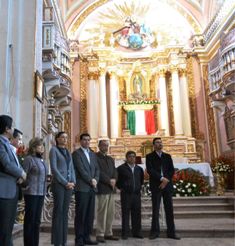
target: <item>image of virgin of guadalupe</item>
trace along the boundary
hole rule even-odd
[[[133,87],[134,93],[138,95],[142,95],[142,89],[143,83],[142,79],[140,75],[136,74],[133,80]]]

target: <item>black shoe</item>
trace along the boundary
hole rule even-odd
[[[112,235],[108,235],[110,236],[104,236],[105,241],[106,240],[109,240],[118,241],[119,239],[120,238]]]
[[[85,240],[84,243],[86,245],[96,245],[99,243],[97,241],[89,240]]]
[[[123,240],[127,240],[128,238],[128,236],[124,235],[122,237]]]
[[[171,239],[179,240],[182,239],[178,236],[176,235],[171,235],[167,237]]]
[[[155,233],[151,233],[149,237],[150,240],[155,240],[153,239],[159,238],[159,234]]]
[[[96,241],[101,243],[105,243],[106,242],[103,236],[96,236]]]
[[[142,234],[135,234],[137,235],[133,235],[133,238],[143,239],[144,238]]]

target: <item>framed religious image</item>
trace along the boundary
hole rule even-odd
[[[37,70],[35,73],[35,96],[41,103],[43,102],[44,92],[44,84],[43,79],[39,72]]]

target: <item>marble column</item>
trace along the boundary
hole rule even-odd
[[[172,77],[172,90],[173,108],[174,119],[175,131],[175,135],[183,135],[183,125],[182,120],[183,122],[181,106],[181,101],[179,77],[177,68],[173,68],[171,71]]]
[[[118,104],[119,98],[118,83],[116,77],[114,73],[111,73],[110,80],[110,122],[111,138],[116,138],[118,137],[119,123],[119,111]]]
[[[106,138],[107,136],[107,108],[106,91],[106,72],[102,70],[99,79],[99,137],[102,138]]]
[[[166,88],[166,84],[165,71],[160,71],[159,76],[159,86],[160,104],[160,121],[161,129],[164,129],[165,131],[165,135],[168,136],[169,136],[169,123],[168,110],[167,95]]]
[[[88,127],[88,131],[91,136],[91,138],[97,138],[98,136],[98,93],[98,85],[97,81],[98,77],[98,74],[94,73],[89,73],[88,77],[87,94],[87,116],[88,122],[87,120]]]
[[[181,108],[183,120],[183,125],[184,135],[187,136],[192,136],[191,122],[190,111],[190,105],[189,98],[188,85],[186,76],[185,71],[183,71],[181,72],[180,81],[180,88],[181,104]]]

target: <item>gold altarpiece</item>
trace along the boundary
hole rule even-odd
[[[110,47],[92,49],[92,54],[80,54],[80,72],[81,102],[80,113],[81,117],[80,132],[85,132],[89,131],[87,124],[87,116],[88,112],[87,103],[87,85],[89,80],[96,81],[96,84],[99,85],[99,78],[104,74],[111,74],[117,79],[119,96],[118,97],[119,102],[130,100],[146,100],[150,98],[158,99],[157,90],[159,81],[158,80],[161,73],[163,73],[166,80],[169,123],[169,136],[164,137],[163,132],[164,146],[169,145],[171,150],[177,155],[185,156],[194,161],[200,161],[199,156],[204,156],[202,152],[197,154],[196,145],[196,138],[200,135],[197,122],[195,100],[194,80],[193,75],[192,58],[186,59],[185,55],[175,55],[180,53],[178,49],[172,49],[166,50],[160,54],[154,52],[150,57],[132,58],[124,58],[118,53],[113,53]],[[173,69],[177,70],[179,75],[184,74],[187,79],[189,96],[192,132],[192,136],[176,136],[174,130],[175,124],[173,115],[172,88],[172,78],[171,73]],[[128,140],[129,145],[132,145],[140,156],[142,152],[143,143],[151,139],[154,136],[130,136],[127,129],[126,114],[126,110],[131,109],[154,109],[154,114],[156,127],[159,131],[159,109],[160,105],[134,104],[119,106],[119,111],[118,115],[119,125],[118,136],[115,140],[106,135],[115,145],[124,144],[125,148],[113,152],[113,156],[119,157],[129,148],[124,143],[129,136],[132,140]],[[96,138],[93,148],[97,149],[96,140],[100,138],[99,134]],[[202,148],[198,151],[203,152]],[[135,143],[133,146],[133,139]]]

